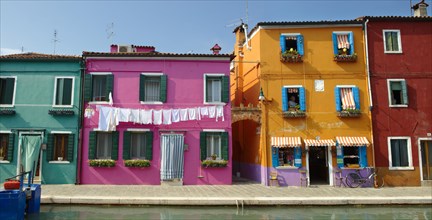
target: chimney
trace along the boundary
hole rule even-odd
[[[216,44],[209,50],[212,50],[215,55],[219,54],[219,53],[222,48],[217,44]]]
[[[428,4],[423,1],[425,0],[422,0],[422,1],[418,3],[413,6],[412,7],[413,11],[414,9],[414,16],[417,17],[424,16],[428,16],[427,14],[427,10]]]

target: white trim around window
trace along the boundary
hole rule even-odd
[[[358,87],[356,85],[336,85],[337,88],[351,88]]]
[[[406,82],[406,80],[404,79],[387,79],[387,85],[388,99],[389,107],[408,107],[408,105],[404,104],[392,104],[392,99],[391,88],[390,83],[393,82]]]
[[[228,132],[226,130],[222,129],[203,129],[203,132]]]
[[[63,76],[59,76],[61,77],[55,77],[54,84],[54,90],[53,103],[52,107],[72,108],[74,103],[74,89],[75,77]],[[59,79],[72,79],[71,94],[71,104],[69,105],[57,105],[55,104],[56,100],[57,92],[57,80]]]
[[[432,137],[419,137],[417,141],[419,160],[420,179],[422,181],[424,181],[423,176],[423,163],[421,151],[422,150],[421,141],[432,141]]]
[[[383,29],[383,44],[384,42],[383,47],[384,53],[402,53],[402,52],[401,35],[400,30],[392,29]],[[385,33],[387,32],[397,32],[398,34],[398,49],[400,50],[396,51],[387,51],[386,48],[386,40]]]
[[[141,75],[145,75],[148,76],[146,75],[151,76],[161,76],[165,74],[161,73],[149,72],[142,72]]]
[[[89,72],[89,74],[94,75],[111,75],[114,73],[110,72]]]
[[[49,133],[54,134],[72,134],[72,131],[52,131]]]
[[[411,137],[407,136],[391,136],[393,137],[388,137],[388,156],[389,166],[389,170],[414,170],[412,158],[412,152],[411,141]],[[393,167],[392,164],[392,159],[391,144],[391,140],[407,140],[407,146],[408,166],[404,167]]]
[[[113,73],[111,72],[90,72],[87,74],[94,75],[113,75]],[[88,104],[109,104],[109,101],[89,101]],[[91,96],[93,100],[93,93]],[[92,87],[94,86],[92,85],[91,85]]]
[[[284,85],[283,88],[297,88],[304,87],[302,85]]]
[[[280,35],[285,36],[297,36],[302,34],[300,33],[283,33]]]
[[[203,104],[223,105],[227,104],[226,103],[222,102],[207,102],[206,100],[207,92],[206,94],[207,86],[207,80],[206,82],[207,76],[212,77],[221,77],[226,76],[225,74],[221,73],[204,73],[203,82]],[[221,100],[222,98],[222,87],[223,89],[222,80],[221,83],[221,88],[220,86],[221,94]]]
[[[12,100],[12,104],[0,104],[0,107],[14,107],[15,103],[16,92],[17,82],[17,76],[0,76],[0,78],[14,78],[14,88]]]

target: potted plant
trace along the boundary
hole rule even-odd
[[[224,160],[205,160],[201,162],[201,164],[202,166],[207,168],[208,167],[226,167],[228,163],[228,161]]]
[[[343,110],[339,112],[338,111],[338,116],[341,117],[360,117],[361,115],[361,111],[358,109],[345,109]]]
[[[298,52],[298,51],[292,48],[291,48],[288,50],[284,51],[281,55],[281,60],[284,62],[302,62],[302,57]]]
[[[126,160],[124,161],[124,165],[127,167],[150,167],[150,162],[149,160],[141,159],[134,159],[132,160]]]
[[[334,57],[334,61],[339,62],[355,62],[357,59],[357,55],[356,53],[350,54],[349,55],[346,48],[343,48],[338,50],[338,54],[335,54]]]
[[[94,160],[89,160],[89,165],[93,167],[114,167],[116,165],[116,161],[111,159],[92,159]]]
[[[212,160],[216,160],[217,158],[217,154],[212,154],[211,156]]]

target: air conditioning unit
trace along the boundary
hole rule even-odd
[[[134,47],[133,49],[132,45],[119,45],[118,47],[118,51],[119,53],[134,52]]]

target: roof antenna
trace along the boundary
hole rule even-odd
[[[56,54],[56,46],[59,41],[60,43],[60,41],[57,37],[57,31],[55,28],[53,36],[54,37],[53,40],[54,46],[54,50],[53,54]]]
[[[107,35],[107,39],[111,40],[111,44],[112,44],[112,40],[111,38],[115,36],[114,29],[114,23],[112,22],[113,23],[109,24],[105,30]]]
[[[22,45],[21,49],[21,53],[24,53],[24,47]]]
[[[412,4],[412,0],[410,0],[410,13],[412,17],[413,15],[413,11]]]
[[[244,28],[246,48],[249,50],[250,50],[253,48],[249,46],[248,31],[248,4],[248,0],[246,0],[246,19],[245,17],[246,22],[244,24],[242,19],[241,18],[242,23],[242,27]]]

